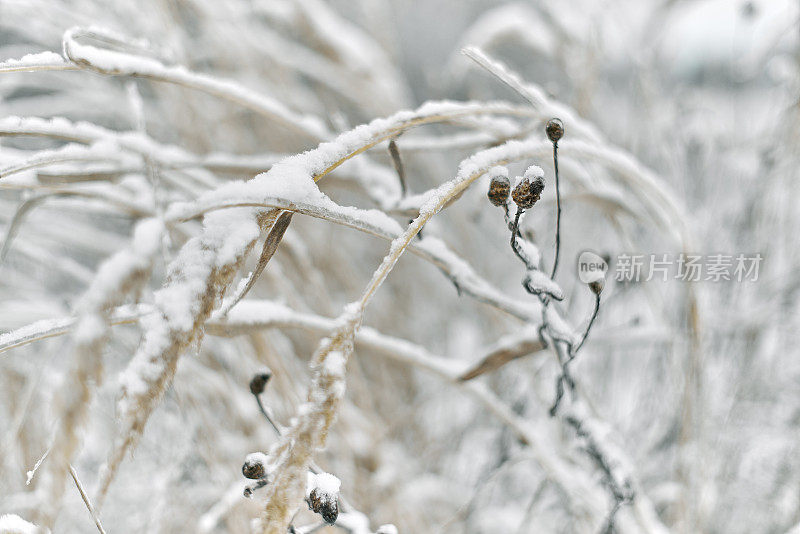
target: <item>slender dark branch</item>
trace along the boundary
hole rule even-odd
[[[554,257],[554,261],[550,278],[554,279],[558,267],[560,248],[560,224],[561,214],[560,189],[558,165],[557,152],[557,142],[553,142],[553,153],[555,177],[556,197],[557,214],[556,219],[555,250]]]
[[[519,233],[518,227],[520,218],[524,211],[518,207],[513,221],[511,225],[511,238],[510,240],[511,246],[515,253],[519,256],[517,240]],[[524,258],[520,258],[524,260]]]
[[[543,322],[541,326],[539,327],[537,331],[538,337],[540,342],[544,348],[548,348],[549,344],[545,336],[546,324]]]
[[[405,197],[407,193],[407,189],[404,169],[399,150],[394,137],[389,142],[388,146],[396,172],[397,172],[401,188],[401,196]]]
[[[254,492],[259,489],[267,485],[269,482],[267,478],[263,478],[258,480],[252,484],[245,487],[243,493],[246,498],[251,498]]]
[[[571,392],[574,392],[575,386],[575,382],[569,371],[569,365],[574,358],[570,356],[571,346],[566,342],[559,340],[553,340],[554,347],[561,367],[561,372],[556,380],[556,393],[554,402],[549,411],[550,416],[553,417],[556,415],[565,391],[565,386],[567,386]],[[566,346],[567,354],[562,354],[562,347]]]
[[[601,534],[613,534],[615,517],[622,505],[633,502],[635,493],[630,480],[626,477],[619,479],[615,474],[611,458],[604,451],[601,444],[592,433],[589,427],[576,416],[571,414],[565,417],[564,421],[575,430],[579,438],[583,440],[585,445],[584,449],[588,455],[592,459],[603,475],[603,482],[612,495],[614,502]]]
[[[524,212],[524,210],[518,207],[511,228],[511,237],[510,242],[512,249],[520,260],[523,262],[528,270],[535,270],[536,267],[519,244],[517,240],[522,238],[519,228],[519,221],[521,216]]]
[[[574,358],[574,356],[580,349],[583,345],[587,338],[590,330],[598,314],[600,305],[600,296],[598,293],[595,297],[595,303],[593,312],[589,322],[584,332],[580,341],[577,345],[572,348],[571,353],[572,357],[570,359]]]
[[[273,428],[278,436],[281,436],[281,429],[276,423],[271,415],[262,402],[259,394],[254,394],[255,398],[257,402],[259,409],[265,418]]]
[[[622,501],[616,499],[609,513],[608,517],[601,533],[602,534],[614,534],[615,530],[615,519],[616,515],[620,508],[623,503]]]
[[[453,276],[448,273],[443,269],[440,269],[444,276],[448,278],[453,285],[456,290],[459,297],[461,297],[463,293],[463,289],[455,276]]]
[[[563,372],[559,375],[556,380],[556,393],[554,401],[549,411],[550,416],[554,417],[557,412],[558,408],[563,397],[564,391],[564,376]]]
[[[569,365],[575,358],[578,352],[586,340],[593,324],[599,312],[600,302],[600,291],[595,292],[595,302],[592,314],[588,324],[578,343],[574,344],[564,341],[564,345],[567,350],[567,354],[563,358],[557,342],[556,344],[556,350],[561,368],[561,374],[558,376],[556,384],[556,394],[554,403],[550,410],[550,415],[554,416],[558,409],[559,405],[564,393],[564,385],[567,385],[574,392],[575,383],[569,372]]]

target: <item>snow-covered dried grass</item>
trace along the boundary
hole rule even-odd
[[[0,2],[0,274],[0,532],[288,532],[344,531],[357,534],[448,532],[787,532],[800,522],[797,454],[797,258],[798,81],[797,6],[753,1],[734,12],[725,2],[556,4],[286,0],[258,2],[36,2]],[[765,258],[758,282],[646,282],[587,287],[578,280],[573,259],[586,248],[613,257],[621,253],[761,253]],[[536,205],[516,214],[514,202],[494,207],[486,198],[490,175],[539,179],[543,171],[544,190]],[[566,134],[558,142],[559,196],[546,122],[560,117]],[[560,239],[560,268],[551,280],[556,234]]]

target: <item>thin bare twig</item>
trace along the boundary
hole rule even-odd
[[[281,430],[275,421],[273,417],[264,405],[261,399],[259,394],[254,394],[260,411],[265,418],[275,431],[278,436],[282,435],[281,434]]]
[[[598,314],[600,305],[600,294],[595,295],[595,300],[594,309],[592,315],[579,343],[572,348],[571,352],[571,356],[570,360],[574,359],[575,355],[580,349],[583,345],[587,338],[590,330]]]
[[[73,480],[80,494],[82,499],[94,521],[97,528],[101,534],[106,534],[98,515],[95,510],[82,485],[73,466],[70,463],[69,470]]]
[[[560,246],[560,231],[561,209],[561,202],[559,176],[558,166],[557,149],[558,145],[557,142],[553,142],[553,153],[555,178],[556,200],[557,213],[556,214],[556,223],[555,246],[554,261],[550,278],[554,279],[556,274],[559,260]]]

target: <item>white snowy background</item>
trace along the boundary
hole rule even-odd
[[[141,0],[136,2],[0,0],[0,534],[36,532],[285,532],[289,520],[297,532],[404,533],[800,533],[800,283],[800,5],[786,0],[506,2],[438,0]],[[551,417],[565,340],[580,340],[592,313],[595,295],[577,278],[577,256],[588,249],[613,259],[622,254],[762,255],[757,281],[606,281],[597,318],[569,369],[575,385]],[[512,251],[503,210],[487,201],[488,171],[504,164],[513,179],[534,164],[544,170],[545,192],[521,222],[523,253],[542,270],[527,269],[536,289],[565,297],[546,306],[520,284],[527,270]],[[547,278],[554,256],[556,200],[552,148],[544,124],[555,116],[565,123],[559,149],[561,262],[554,284]],[[313,490],[340,507],[336,526],[325,526],[304,501]],[[269,482],[245,499],[244,459],[266,462]],[[261,398],[282,432],[280,437],[259,410],[248,383],[266,367],[273,373]],[[388,144],[393,138],[405,172],[404,192]],[[459,378],[483,362],[471,381]]]

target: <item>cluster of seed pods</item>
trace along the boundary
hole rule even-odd
[[[512,191],[507,169],[503,167],[493,167],[490,171],[490,184],[488,194],[488,198],[493,205],[501,207],[507,207],[509,195],[518,208],[524,210],[532,208],[539,199],[545,186],[544,180],[539,167],[531,166],[526,171],[523,176],[515,178],[515,185]]]

